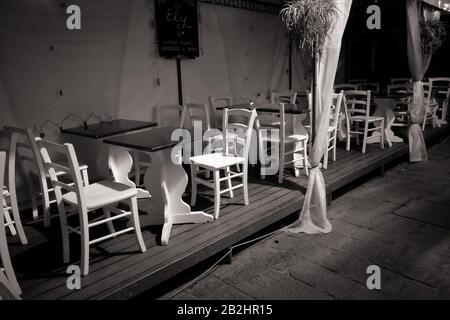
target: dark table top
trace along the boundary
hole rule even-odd
[[[132,120],[117,119],[117,120],[102,122],[97,124],[89,125],[86,127],[82,126],[74,128],[62,129],[61,130],[62,133],[77,135],[95,139],[100,139],[143,129],[154,127],[158,124],[157,123],[151,122],[136,121]]]
[[[400,99],[405,98],[409,96],[411,96],[411,94],[402,93],[398,93],[396,94],[384,94],[374,95],[373,98],[376,99]]]
[[[217,110],[222,110],[226,108],[231,109],[248,109],[255,108],[259,112],[278,113],[280,110],[278,104],[271,104],[267,103],[261,104],[256,103],[252,106],[248,103],[243,104],[239,104],[235,105],[218,107]],[[285,104],[285,114],[303,114],[309,112],[308,108],[299,105],[293,104]]]
[[[194,140],[193,130],[181,129],[173,127],[163,127],[161,128],[154,128],[141,132],[128,134],[110,138],[103,140],[104,143],[114,145],[146,152],[154,152],[166,149],[171,148],[180,143],[181,137],[177,136],[180,140],[172,141],[172,133],[176,130],[183,130],[179,132],[189,133],[189,136],[183,136],[183,143],[190,143]],[[198,138],[202,140],[202,137]]]

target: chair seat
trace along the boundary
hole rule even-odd
[[[244,163],[245,158],[230,155],[226,156],[221,153],[211,153],[213,154],[208,154],[191,157],[191,161],[197,165],[198,165],[215,170],[232,166],[239,164]]]
[[[351,117],[351,120],[356,121],[364,121],[373,122],[380,121],[384,120],[384,117],[370,116],[355,116]]]
[[[308,135],[306,134],[286,134],[285,138],[285,142],[288,143],[303,141],[304,141],[308,139]],[[263,136],[263,141],[275,142],[279,142],[280,140],[279,138],[275,137],[269,137],[265,136],[264,138]]]
[[[86,199],[86,204],[87,210],[92,210],[111,204],[115,203],[120,201],[137,195],[137,191],[136,189],[126,185],[107,180],[91,184],[84,188],[84,195]],[[75,191],[64,194],[63,197],[64,201],[69,204],[76,207],[78,203]]]

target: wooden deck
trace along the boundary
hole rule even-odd
[[[24,299],[128,299],[150,289],[170,278],[276,222],[290,215],[298,213],[303,203],[303,197],[307,181],[305,177],[295,178],[287,174],[284,184],[278,185],[275,178],[262,181],[255,177],[250,180],[250,206],[243,206],[242,194],[237,193],[233,199],[224,198],[219,219],[213,223],[198,225],[180,225],[174,227],[168,246],[161,246],[156,242],[161,228],[147,228],[142,230],[148,250],[143,254],[139,252],[133,235],[123,235],[100,244],[91,250],[90,274],[82,279],[81,290],[69,290],[66,285],[67,277],[66,266],[62,264],[58,221],[54,220],[51,229],[45,229],[39,224],[31,222],[26,223],[26,230],[31,243],[24,247],[15,243],[11,245],[14,266],[22,289]],[[380,149],[378,145],[370,145],[365,155],[354,149],[348,152],[339,148],[337,163],[329,163],[329,167],[324,174],[330,199],[332,193],[373,171],[382,168],[388,163],[406,156],[408,152],[408,146],[403,143],[397,143],[390,148]],[[450,127],[426,130],[425,138],[429,144],[449,135]],[[213,203],[211,194],[203,194],[200,190],[201,198],[196,209],[212,212]],[[73,264],[79,264],[79,240],[75,235],[71,240]]]

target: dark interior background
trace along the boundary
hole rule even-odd
[[[404,0],[355,0],[353,4],[343,41],[343,53],[346,62],[345,67],[345,75],[346,79],[359,78],[368,79],[376,82],[380,82],[382,86],[386,85],[393,77],[411,77],[407,60],[406,27],[406,12]],[[448,61],[448,55],[450,51],[450,24],[449,14],[442,13],[441,18],[445,23],[447,31],[447,37],[445,43],[433,56],[430,67],[426,76],[429,77],[450,75],[450,65]],[[370,4],[377,4],[381,10],[381,30],[369,30],[366,26],[366,22],[369,15],[365,12]]]

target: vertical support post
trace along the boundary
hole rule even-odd
[[[177,73],[178,91],[178,99],[179,105],[183,105],[183,93],[182,82],[181,63],[181,59],[179,58],[178,57],[176,61],[177,67]]]
[[[311,123],[311,141],[313,144],[316,136],[316,116],[318,100],[317,91],[318,64],[319,62],[318,60],[318,56],[316,48],[313,49],[314,53],[313,63],[314,65],[313,80],[312,97],[313,103],[312,102],[311,118],[312,116]]]
[[[293,59],[292,55],[292,51],[293,49],[291,36],[289,35],[289,69],[289,90],[292,90],[292,79],[293,81],[292,74],[292,59]]]

